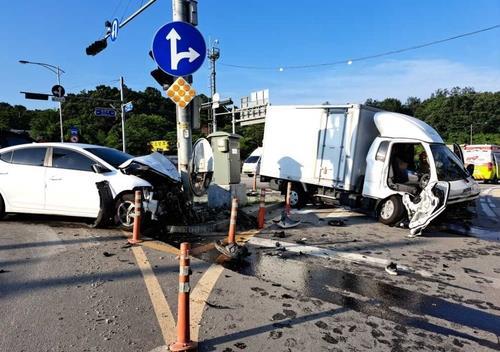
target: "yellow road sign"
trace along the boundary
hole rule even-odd
[[[176,104],[182,108],[185,108],[191,101],[195,97],[196,93],[194,89],[180,76],[170,87],[166,92],[168,97]]]
[[[169,151],[170,149],[169,142],[165,140],[158,140],[156,141],[150,141],[149,143],[151,147],[151,151],[153,152],[158,151]]]

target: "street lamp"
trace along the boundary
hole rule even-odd
[[[31,64],[41,66],[47,69],[56,74],[57,78],[57,84],[60,85],[61,83],[60,77],[62,73],[66,73],[58,66],[56,66],[49,64],[37,62],[33,62],[24,60],[19,60],[19,63],[24,64]],[[62,107],[62,103],[63,102],[59,101],[59,105],[60,125],[60,136],[61,142],[64,142],[63,126]]]

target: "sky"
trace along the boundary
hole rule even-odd
[[[304,0],[198,0],[199,29],[208,43],[218,39],[222,57],[217,61],[217,90],[223,98],[230,97],[236,101],[254,91],[269,88],[271,104],[307,104],[363,102],[368,98],[383,99],[390,96],[404,100],[410,96],[425,98],[437,89],[470,86],[479,91],[500,91],[500,28],[472,36],[404,53],[348,64],[350,59],[420,44],[500,24],[500,0],[427,0],[413,1],[391,0],[327,0],[315,2]],[[55,75],[39,66],[18,64],[18,60],[35,61],[58,65],[63,69],[62,84],[68,92],[74,93],[103,84],[118,86],[118,77],[123,76],[127,85],[137,91],[148,86],[160,88],[149,73],[157,66],[148,55],[154,35],[159,28],[172,20],[171,0],[159,0],[121,30],[115,43],[108,40],[108,47],[95,57],[85,55],[85,47],[103,37],[105,20],[125,19],[147,0],[115,0],[55,1],[19,0],[3,1],[0,13],[0,101],[24,105],[30,108],[52,108],[56,106],[53,102],[26,100],[20,91],[49,92],[56,79]],[[194,86],[197,92],[209,95],[209,67],[207,59],[194,76]],[[287,66],[316,64],[344,60],[346,64],[302,69],[287,69]],[[224,65],[275,67],[268,70],[236,68]]]

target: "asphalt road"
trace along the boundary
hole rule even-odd
[[[417,351],[500,351],[500,242],[435,230],[427,231],[421,238],[407,239],[407,230],[383,225],[366,216],[340,208],[322,208],[308,207],[290,215],[302,223],[295,229],[280,230],[271,220],[280,213],[280,208],[268,214],[266,227],[260,234],[255,231],[239,233],[238,239],[250,250],[251,255],[241,262],[231,263],[214,249],[213,241],[226,233],[208,234],[184,238],[193,241],[191,288],[191,333],[193,339],[199,341],[201,351]],[[112,229],[92,229],[79,219],[63,220],[49,217],[14,216],[0,223],[0,351],[165,351],[164,345],[174,341],[178,282],[177,237],[164,239],[167,243],[150,240],[135,248],[127,246],[122,232]],[[478,202],[478,225],[490,232],[498,231],[500,186],[482,185],[483,194]],[[397,264],[399,276],[388,275],[383,268],[391,261]],[[331,219],[342,219],[346,224],[341,227],[327,225]]]

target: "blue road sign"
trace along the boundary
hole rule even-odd
[[[112,118],[116,117],[116,112],[114,109],[110,108],[97,107],[94,111],[95,116],[102,117],[112,117]]]
[[[118,19],[115,18],[112,23],[110,37],[112,41],[115,41],[117,39],[119,27],[119,23]]]
[[[129,112],[133,110],[133,103],[131,102],[127,102],[129,103],[124,104],[124,108],[125,112]]]
[[[70,128],[70,132],[71,136],[78,136],[79,132],[78,128],[73,126]]]
[[[157,32],[153,40],[153,45],[152,50],[155,61],[162,70],[173,76],[183,76],[191,74],[198,70],[203,64],[206,54],[206,46],[205,41],[201,33],[193,26],[184,22],[171,22],[161,27]]]

